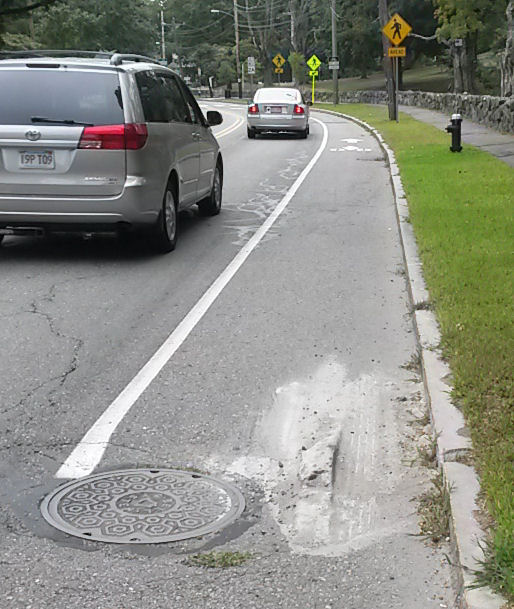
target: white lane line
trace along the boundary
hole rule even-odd
[[[315,118],[310,119],[320,124],[323,130],[323,136],[321,144],[313,157],[283,198],[260,227],[236,255],[166,340],[92,426],[56,473],[55,478],[79,478],[90,474],[99,463],[115,430],[132,406],[151,383],[186,339],[233,277],[283,212],[320,157],[326,146],[328,139],[328,129],[323,122]]]

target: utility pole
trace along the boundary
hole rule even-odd
[[[336,0],[332,0],[331,7],[331,14],[332,36],[332,56],[334,62],[337,56],[338,58],[337,51],[336,22]],[[338,91],[338,69],[333,69],[333,90],[334,96],[333,103],[337,105],[339,96]]]
[[[396,94],[393,74],[392,59],[388,57],[388,49],[390,45],[389,41],[386,36],[382,33],[383,49],[383,63],[386,80],[386,84],[388,96],[388,102],[389,120],[397,120],[396,111]],[[381,28],[385,26],[389,20],[387,0],[379,0],[379,17]]]
[[[164,16],[164,12],[161,8],[160,14],[161,20],[161,56],[163,60],[166,60],[166,56],[165,35],[165,27]]]
[[[240,56],[239,47],[239,34],[238,15],[237,0],[233,0],[234,22],[235,31],[236,53],[236,72],[238,84],[238,94],[239,98],[243,97],[242,85],[241,70]]]

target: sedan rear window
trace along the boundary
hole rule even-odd
[[[79,123],[97,125],[119,124],[124,122],[124,116],[118,74],[111,72],[66,71],[62,70],[33,68],[25,70],[0,70],[0,125],[31,125],[34,117],[44,117],[53,122],[63,121],[63,124]]]
[[[296,102],[299,98],[299,92],[296,90],[286,89],[272,88],[270,89],[261,89],[256,92],[255,97],[255,101],[264,102]]]

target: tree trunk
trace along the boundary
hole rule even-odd
[[[391,46],[386,36],[382,34],[383,48],[383,64],[386,82],[388,97],[389,120],[396,120],[396,98],[393,72],[392,59],[388,57],[388,48]],[[386,25],[389,19],[387,0],[379,0],[378,9],[379,7],[379,16],[380,24],[382,28]]]
[[[477,89],[476,84],[477,58],[477,41],[478,35],[476,31],[463,38],[461,46],[456,46],[455,41],[451,41],[451,46],[450,50],[453,66],[454,93],[476,93]]]
[[[456,46],[453,41],[450,48],[451,59],[452,57],[453,73],[453,93],[462,93],[464,90],[463,63],[463,47]]]
[[[514,96],[514,0],[509,0],[506,12],[507,20],[507,37],[505,50],[501,58],[501,96],[505,97]]]

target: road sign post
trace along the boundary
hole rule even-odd
[[[255,57],[251,56],[250,55],[247,59],[247,68],[248,74],[250,78],[250,97],[253,98],[253,77],[256,72],[256,66]]]
[[[399,82],[399,57],[406,57],[406,47],[398,47],[401,43],[408,35],[412,29],[410,25],[396,12],[381,30],[394,46],[388,49],[388,55],[394,63],[395,81],[395,112],[396,122],[399,122],[398,104]]]
[[[312,78],[312,104],[315,100],[315,80],[319,73],[318,70],[321,64],[321,62],[317,56],[314,54],[308,59],[307,64],[310,69],[309,74]]]

